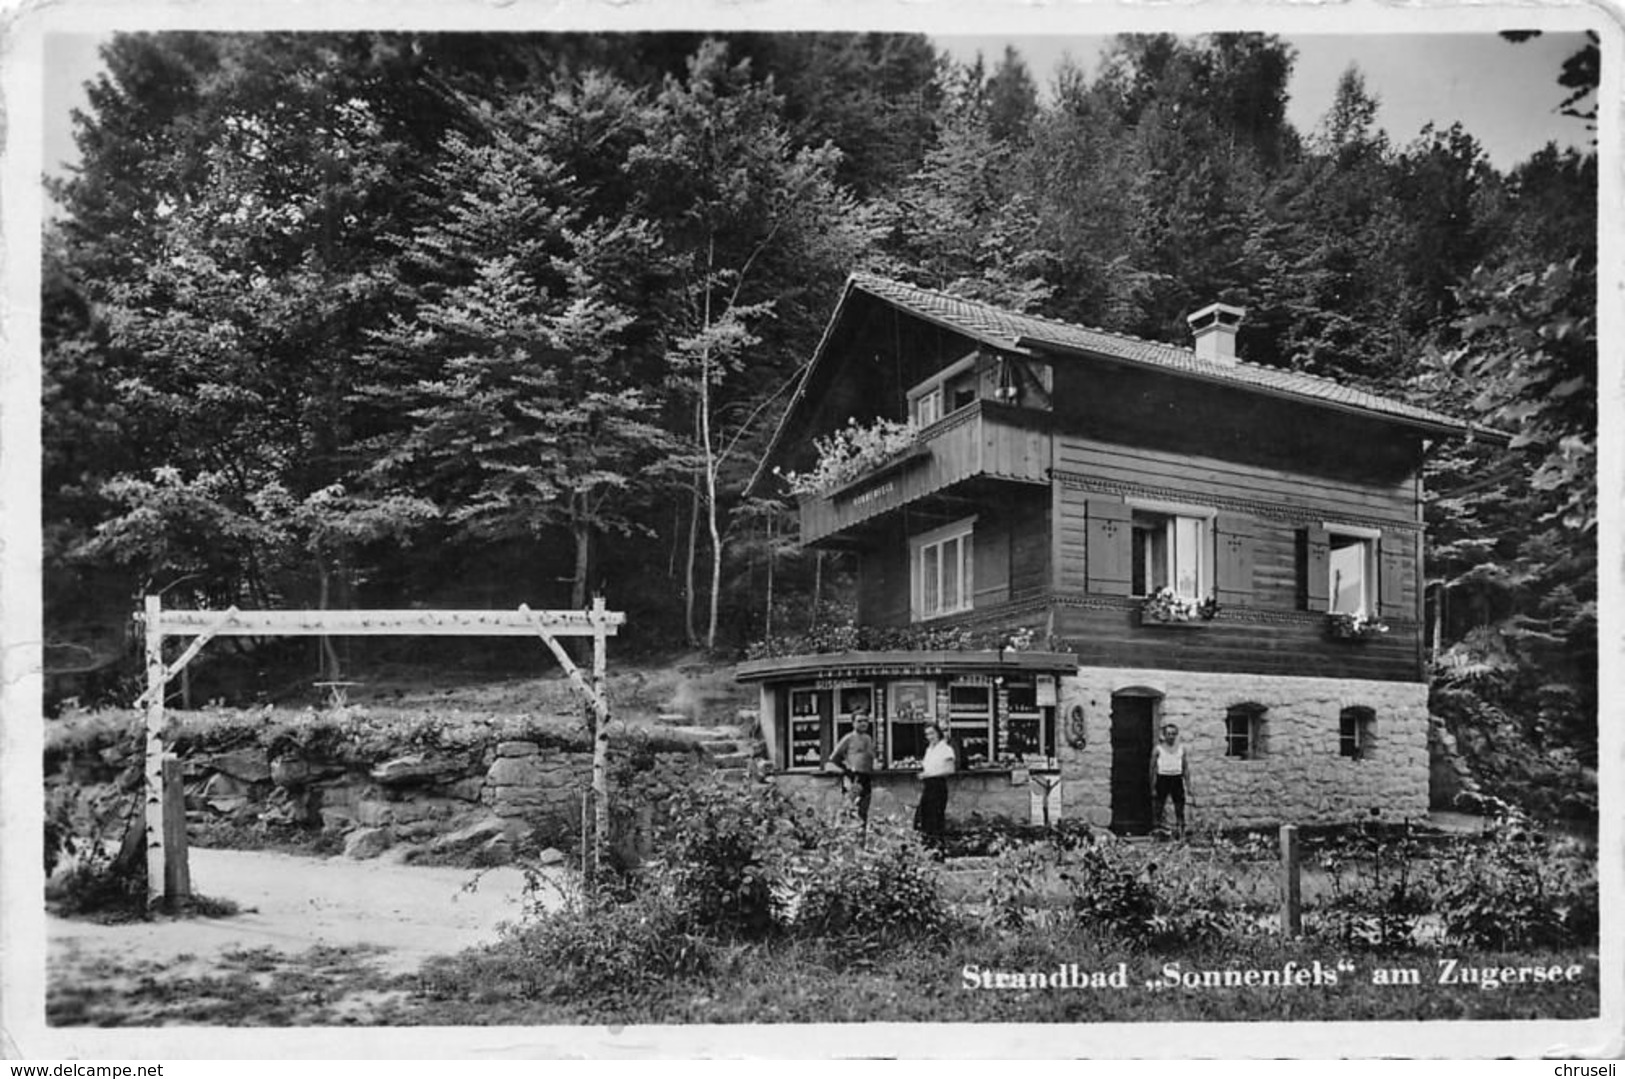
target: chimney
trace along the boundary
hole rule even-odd
[[[1237,330],[1245,314],[1245,309],[1221,303],[1214,303],[1188,316],[1187,320],[1193,331],[1195,343],[1195,352],[1198,358],[1214,363],[1229,364],[1236,362],[1235,345]]]

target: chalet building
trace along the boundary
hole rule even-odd
[[[1017,313],[861,273],[850,278],[799,389],[752,483],[758,493],[783,493],[783,473],[809,473],[817,464],[815,441],[852,424],[913,423],[898,451],[799,499],[801,543],[852,555],[857,569],[857,622],[928,646],[770,656],[741,664],[738,679],[759,685],[762,723],[777,781],[833,803],[839,792],[821,765],[861,704],[874,716],[880,756],[874,811],[904,812],[916,803],[926,721],[949,725],[962,769],[951,785],[950,816],[1074,817],[1130,834],[1152,826],[1148,760],[1158,726],[1176,722],[1191,753],[1195,823],[1227,827],[1350,820],[1378,807],[1389,820],[1428,810],[1428,710],[1422,646],[1422,464],[1430,441],[1470,434],[1458,420],[1315,376],[1246,363],[1235,355],[1241,310],[1218,303],[1191,316],[1195,348],[1159,343]],[[948,639],[982,646],[928,647]]]

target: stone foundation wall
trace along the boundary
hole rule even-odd
[[[1064,779],[1061,794],[1065,815],[1103,826],[1111,822],[1111,711],[1113,694],[1128,689],[1161,693],[1154,721],[1176,723],[1189,752],[1193,798],[1190,821],[1197,826],[1241,828],[1289,823],[1318,824],[1362,820],[1376,807],[1388,821],[1425,816],[1429,807],[1429,721],[1426,685],[1364,680],[1193,673],[1140,669],[1085,668],[1061,682],[1058,741]],[[1263,750],[1258,760],[1226,757],[1226,709],[1239,703],[1265,706]],[[1339,713],[1348,706],[1374,710],[1374,741],[1361,760],[1340,756]],[[1076,705],[1083,707],[1087,744],[1081,749],[1067,744],[1065,719]]]

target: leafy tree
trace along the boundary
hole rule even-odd
[[[1053,287],[1045,280],[1050,261],[1034,200],[1012,189],[1010,171],[1011,149],[997,142],[985,126],[971,118],[951,119],[923,167],[902,186],[893,199],[881,204],[889,228],[886,270],[922,285],[1025,310],[1047,298]]]
[[[726,540],[724,532],[726,484],[741,484],[739,451],[764,414],[756,405],[782,389],[789,365],[746,363],[774,349],[767,321],[795,306],[811,285],[836,278],[857,263],[871,233],[868,217],[834,179],[840,156],[831,146],[795,149],[781,116],[781,101],[769,85],[753,80],[749,62],[730,63],[724,44],[710,41],[693,56],[686,79],[668,79],[655,99],[648,140],[631,151],[626,167],[644,191],[638,210],[655,224],[674,273],[673,286],[660,306],[666,320],[667,358],[675,384],[692,417],[692,435],[698,461],[694,481],[696,520],[703,509],[710,552],[710,603],[703,639],[708,648],[716,646]],[[689,573],[690,636],[698,636],[691,616],[696,587]]]
[[[658,425],[660,398],[646,391],[649,368],[634,328],[640,291],[660,263],[659,240],[651,226],[625,210],[611,211],[621,179],[604,152],[640,141],[648,110],[633,91],[604,77],[588,76],[578,84],[561,83],[548,95],[520,94],[500,104],[470,102],[474,133],[451,132],[428,176],[430,196],[444,211],[404,240],[403,256],[413,278],[411,310],[382,333],[368,397],[374,407],[399,406],[411,423],[374,441],[372,474],[390,488],[428,496],[470,538],[487,541],[514,537],[542,543],[553,528],[564,528],[574,544],[571,606],[585,607],[595,536],[637,528],[628,511],[627,491],[660,476],[672,445]],[[409,386],[388,379],[396,364],[419,372]]]
[[[253,498],[274,483],[309,495],[340,476],[348,419],[342,400],[359,324],[388,302],[387,279],[373,256],[399,190],[397,170],[408,155],[408,140],[388,130],[370,102],[366,64],[357,62],[356,39],[342,36],[187,35],[119,36],[104,50],[110,70],[91,91],[96,116],[80,118],[81,170],[55,190],[68,215],[62,227],[65,274],[80,286],[122,415],[118,458],[96,463],[106,477],[123,476],[108,492],[142,520],[141,531],[181,504],[168,496],[176,484],[139,479],[162,467],[187,490],[186,504],[213,498],[220,519],[251,517]],[[208,569],[231,577],[202,584],[215,597],[264,589],[251,556],[231,566],[209,558]],[[130,533],[115,518],[103,531],[97,550]],[[47,369],[68,356],[54,340],[47,342]]]

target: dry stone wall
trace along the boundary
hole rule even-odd
[[[572,845],[580,831],[583,795],[591,785],[592,756],[588,747],[555,739],[504,736],[452,747],[393,754],[380,745],[337,742],[317,750],[292,750],[256,743],[223,750],[192,747],[182,757],[188,818],[191,825],[273,826],[328,836],[351,857],[372,858],[385,853],[464,857],[489,865],[508,861],[517,851]],[[627,737],[612,746],[610,765],[612,807],[635,814],[637,806],[660,805],[674,790],[704,773],[747,765],[756,751],[750,740],[713,729],[690,729]],[[134,798],[143,780],[138,740],[132,738],[55,759],[48,783],[112,787]]]

